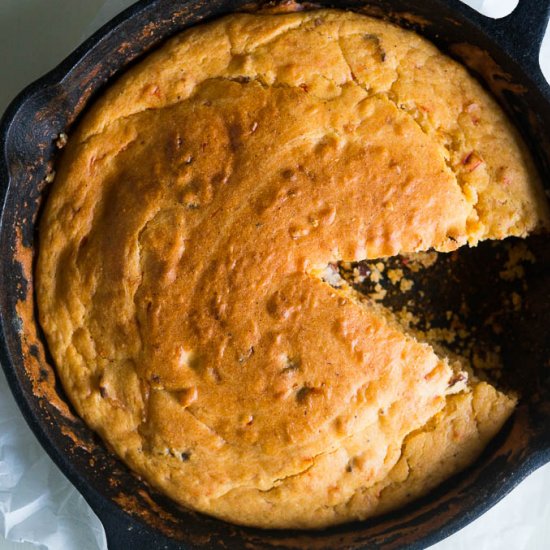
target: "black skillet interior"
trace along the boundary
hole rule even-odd
[[[528,266],[521,310],[505,318],[506,329],[498,342],[503,347],[508,384],[522,392],[522,402],[512,421],[476,464],[423,499],[399,511],[374,520],[313,533],[263,531],[237,527],[178,508],[144,484],[106,450],[94,434],[67,408],[65,395],[57,383],[40,329],[36,326],[31,264],[36,255],[36,218],[47,187],[44,181],[56,153],[55,140],[59,133],[68,132],[84,107],[110,78],[147,51],[183,28],[252,5],[240,0],[142,0],[104,27],[54,70],[20,94],[4,115],[0,131],[0,174],[2,201],[0,287],[1,361],[21,411],[48,453],[87,499],[105,525],[111,550],[131,545],[135,548],[422,548],[445,537],[470,522],[510,491],[521,479],[550,459],[550,242],[542,236],[528,242],[538,261]],[[550,10],[550,0],[521,0],[515,12],[502,20],[486,19],[456,0],[414,0],[320,1],[316,5],[350,8],[386,18],[424,34],[444,50],[462,59],[495,94],[521,131],[535,157],[546,186],[550,188],[550,90],[539,68],[538,51]],[[502,258],[487,245],[460,255],[458,273],[476,272],[483,281],[476,286],[474,303],[490,303],[480,315],[485,317],[499,311],[500,299],[508,288],[496,285],[486,275],[502,269]],[[447,293],[444,284],[432,285],[428,282],[425,290],[434,303]],[[445,280],[445,273],[435,271],[432,280]]]

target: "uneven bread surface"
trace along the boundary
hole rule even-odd
[[[525,235],[548,221],[535,170],[514,130],[494,102],[464,70],[418,36],[384,22],[351,13],[325,10],[278,15],[234,15],[181,33],[124,75],[98,99],[69,140],[41,221],[37,284],[40,318],[61,379],[78,412],[137,473],[181,504],[238,523],[267,527],[320,527],[375,515],[409,501],[473,461],[511,413],[515,401],[483,383],[458,384],[454,367],[367,304],[356,301],[329,286],[317,275],[329,262],[358,260],[431,249],[446,251],[483,239]]]

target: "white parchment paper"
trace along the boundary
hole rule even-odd
[[[4,374],[0,370],[0,532],[7,540],[32,542],[41,548],[52,550],[107,550],[104,530],[99,520],[83,498],[62,474],[43,450],[24,420],[8,388]]]
[[[7,386],[4,375],[0,370],[0,549],[5,547],[7,540],[33,543],[38,548],[50,550],[107,550],[104,530],[99,520],[84,500],[43,451],[22,417]],[[550,464],[533,474],[507,497],[480,518],[458,533],[431,548],[434,550],[547,550],[550,545]],[[78,21],[83,39],[120,11],[131,4],[133,0],[95,0],[83,3],[88,11]],[[467,4],[492,17],[501,17],[512,11],[519,0],[466,0]],[[550,78],[550,33],[547,34],[541,55],[541,65],[546,75]],[[24,9],[42,5],[46,0],[17,0],[21,9],[21,17],[25,17]],[[73,8],[79,0],[47,0],[51,10],[64,4]],[[47,54],[38,74],[26,75],[29,81],[52,67]],[[64,33],[66,21],[58,16],[59,33]],[[0,43],[0,55],[9,52],[9,45]],[[65,55],[78,44],[67,43]],[[14,66],[9,72],[20,77]],[[0,0],[9,3],[15,0]],[[0,105],[1,112],[6,105]]]

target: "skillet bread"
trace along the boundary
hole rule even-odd
[[[40,317],[62,384],[79,414],[136,473],[180,504],[235,523],[274,528],[318,528],[380,514],[416,498],[475,460],[513,411],[515,399],[472,377],[465,361],[445,357],[401,328],[388,313],[348,290],[333,288],[319,276],[328,263],[378,258],[433,249],[444,253],[486,239],[521,236],[547,225],[548,215],[536,172],[516,132],[496,104],[466,70],[416,34],[367,16],[328,10],[273,15],[234,15],[183,32],[131,69],[102,95],[75,129],[64,152],[41,221],[37,284]]]

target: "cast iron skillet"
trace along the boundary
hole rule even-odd
[[[539,262],[528,269],[523,311],[506,318],[506,330],[501,337],[508,378],[524,396],[511,422],[474,466],[410,506],[380,518],[318,532],[266,531],[238,527],[178,508],[129,472],[74,414],[57,382],[36,317],[33,287],[33,262],[36,256],[36,220],[47,186],[45,179],[56,153],[56,138],[60,132],[68,132],[86,105],[108,80],[146,52],[183,28],[245,7],[246,0],[141,0],[101,29],[54,70],[22,92],[5,112],[0,129],[0,185],[1,201],[0,252],[0,358],[9,383],[22,412],[44,448],[92,506],[105,526],[110,548],[304,548],[422,548],[440,540],[469,523],[501,499],[529,473],[550,460],[550,239],[542,237],[531,241]],[[538,59],[540,44],[550,12],[550,0],[520,0],[518,8],[507,18],[493,20],[483,17],[456,0],[320,0],[315,4],[366,11],[415,29],[455,57],[460,57],[498,98],[524,136],[535,158],[546,186],[550,185],[550,89],[540,71]],[[485,274],[497,269],[495,255],[480,247],[464,254],[464,266]],[[480,304],[497,303],[490,281],[476,290]]]

